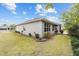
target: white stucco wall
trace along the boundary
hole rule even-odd
[[[23,29],[24,26],[25,30],[24,32],[23,30],[23,34],[29,35],[27,34],[31,33],[34,37],[35,36],[34,32],[39,34],[41,38],[43,36],[42,33],[42,22],[40,21],[38,22],[37,22],[26,24],[18,26],[16,26],[16,31],[17,31],[21,32]]]
[[[23,29],[23,25],[19,25],[21,26],[16,26],[15,30],[19,32],[21,32]]]

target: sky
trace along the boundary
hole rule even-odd
[[[45,8],[46,4],[44,3],[0,3],[0,25],[5,24],[18,24],[28,20],[31,20],[32,19],[41,17],[49,19],[49,20],[57,23],[61,23],[61,18],[60,20],[61,13],[65,11],[70,8],[72,4],[64,3],[54,3],[52,4],[52,8],[50,8],[47,10],[45,10]]]

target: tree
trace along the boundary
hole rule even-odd
[[[3,24],[3,26],[7,26],[7,24]]]
[[[64,24],[65,29],[67,29],[68,30],[70,35],[71,35],[71,39],[72,47],[74,54],[75,55],[79,56],[79,4],[76,4],[72,5],[72,6],[69,10],[65,11],[62,15],[62,17]],[[73,35],[73,36],[72,37],[72,35]]]
[[[47,10],[51,8],[53,8],[53,4],[51,3],[47,3],[45,7],[45,10]]]
[[[78,25],[79,23],[79,4],[76,4],[72,5],[72,6],[69,10],[65,11],[62,15],[63,22],[65,27],[66,30],[67,28],[67,30],[71,28],[75,25]]]
[[[10,30],[14,30],[15,28],[15,24],[12,24],[9,26]]]

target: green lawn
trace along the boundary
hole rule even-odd
[[[1,31],[0,36],[0,55],[59,55],[57,56],[64,55],[73,55],[72,49],[71,46],[71,41],[69,36],[65,35],[57,35],[55,36],[51,39],[47,41],[43,42],[38,42],[34,39],[29,37],[14,33],[13,32],[7,33],[4,32],[3,34]]]

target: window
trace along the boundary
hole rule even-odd
[[[57,30],[57,26],[55,26],[55,30]]]
[[[52,27],[52,31],[54,31],[55,26],[53,24]]]
[[[50,31],[50,24],[46,23],[44,23],[44,32],[46,32]]]

